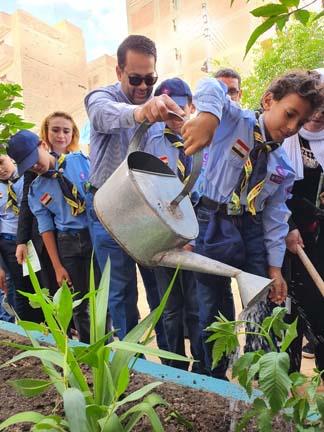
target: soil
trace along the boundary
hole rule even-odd
[[[183,432],[187,431],[206,432],[229,432],[234,430],[233,420],[246,410],[246,405],[240,402],[236,403],[227,399],[212,393],[192,389],[173,384],[165,383],[153,390],[159,394],[169,403],[169,407],[159,407],[157,411],[161,419],[166,432]],[[20,395],[9,385],[8,381],[21,378],[47,378],[39,361],[33,358],[28,358],[0,370],[0,422],[18,412],[35,410],[44,414],[56,413],[61,415],[63,410],[61,400],[54,389],[50,389],[37,397],[27,398]],[[132,392],[146,384],[152,382],[153,378],[134,372],[127,393]],[[1,345],[0,350],[0,365],[18,353],[16,349]],[[14,334],[5,332],[0,330],[0,342],[7,341],[19,343],[26,343],[26,339]],[[30,431],[30,424],[25,423],[5,429],[7,432]],[[145,418],[133,431],[140,432],[147,432],[151,431],[149,424]],[[278,420],[272,430],[277,431],[285,429],[285,423]],[[179,421],[175,420],[172,411],[177,411],[185,421]],[[256,430],[253,425],[249,425],[247,432]]]

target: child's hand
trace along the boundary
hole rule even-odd
[[[8,291],[6,281],[6,276],[5,272],[1,267],[0,270],[0,289],[6,293],[7,295]]]
[[[197,152],[202,148],[205,147],[211,143],[214,134],[219,122],[218,118],[212,114],[207,112],[201,112],[198,116],[192,119],[187,121],[182,128],[181,132],[184,140],[184,146],[186,155],[191,155]]]
[[[72,285],[72,282],[70,277],[66,269],[62,266],[55,268],[56,278],[58,285],[60,286],[62,285],[64,281],[66,281],[68,285]]]
[[[18,244],[16,248],[16,256],[18,264],[21,265],[26,261],[27,255],[27,245],[25,244]]]

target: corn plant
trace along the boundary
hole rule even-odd
[[[324,372],[314,369],[315,375],[309,378],[298,372],[289,374],[290,362],[287,350],[297,335],[297,319],[291,324],[284,323],[284,319],[287,309],[280,307],[275,307],[271,316],[265,318],[261,324],[244,320],[230,321],[220,314],[216,322],[212,323],[206,330],[212,333],[206,342],[213,342],[213,368],[224,354],[229,355],[239,349],[239,334],[251,334],[266,340],[271,350],[267,353],[262,350],[245,353],[234,362],[232,370],[232,377],[237,378],[239,383],[246,391],[250,398],[252,394],[252,384],[255,379],[263,396],[255,398],[250,409],[245,412],[242,418],[236,425],[236,431],[246,430],[247,425],[252,418],[256,418],[259,431],[264,432],[271,432],[273,419],[279,412],[287,421],[287,427],[291,426],[298,432],[304,431],[319,432],[324,430],[324,396],[315,392],[321,382],[321,376]],[[279,350],[273,342],[272,333],[279,339]],[[243,327],[250,328],[258,329],[254,332],[244,331]]]
[[[29,300],[41,307],[45,322],[40,324],[19,320],[18,324],[24,329],[31,342],[31,346],[13,343],[8,344],[23,351],[5,363],[2,368],[28,357],[37,357],[42,363],[48,379],[25,378],[10,382],[19,392],[26,396],[40,395],[45,389],[54,386],[63,401],[65,416],[51,415],[46,416],[32,411],[15,414],[0,424],[0,430],[4,430],[11,425],[22,422],[32,422],[32,431],[49,431],[93,432],[102,431],[127,432],[132,430],[143,416],[147,416],[154,431],[164,431],[161,422],[155,410],[157,405],[166,405],[165,401],[157,394],[150,392],[162,382],[153,382],[126,396],[125,393],[129,384],[131,367],[136,360],[135,354],[152,355],[168,359],[189,361],[185,357],[147,346],[151,339],[151,334],[157,321],[161,316],[174,281],[174,277],[163,298],[159,307],[149,315],[127,334],[123,341],[117,340],[107,343],[112,337],[112,332],[106,333],[106,321],[109,290],[110,264],[108,260],[100,283],[99,290],[95,291],[93,268],[91,272],[89,293],[85,296],[89,300],[91,344],[87,345],[71,346],[67,333],[74,309],[82,300],[74,300],[68,285],[63,284],[52,299],[41,288],[29,263],[29,272],[35,293],[25,293]],[[41,346],[32,334],[34,330],[46,334],[50,333],[54,340],[54,346]],[[92,386],[89,386],[87,378],[82,368],[83,364],[90,367]],[[132,406],[120,414],[119,409],[131,403]]]

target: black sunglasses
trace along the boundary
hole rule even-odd
[[[158,78],[158,76],[147,75],[143,77],[144,76],[132,75],[128,75],[129,84],[133,86],[137,86],[141,85],[143,81],[145,82],[146,86],[150,87],[151,86],[152,86],[157,82]]]

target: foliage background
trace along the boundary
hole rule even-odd
[[[259,108],[259,102],[263,93],[269,84],[275,77],[293,69],[313,69],[323,67],[324,63],[324,27],[323,18],[315,21],[311,20],[305,25],[295,20],[290,23],[281,31],[277,31],[276,36],[261,43],[253,50],[254,62],[254,70],[251,75],[243,79],[242,86],[243,90],[242,101],[242,105],[247,108],[254,109]]]

